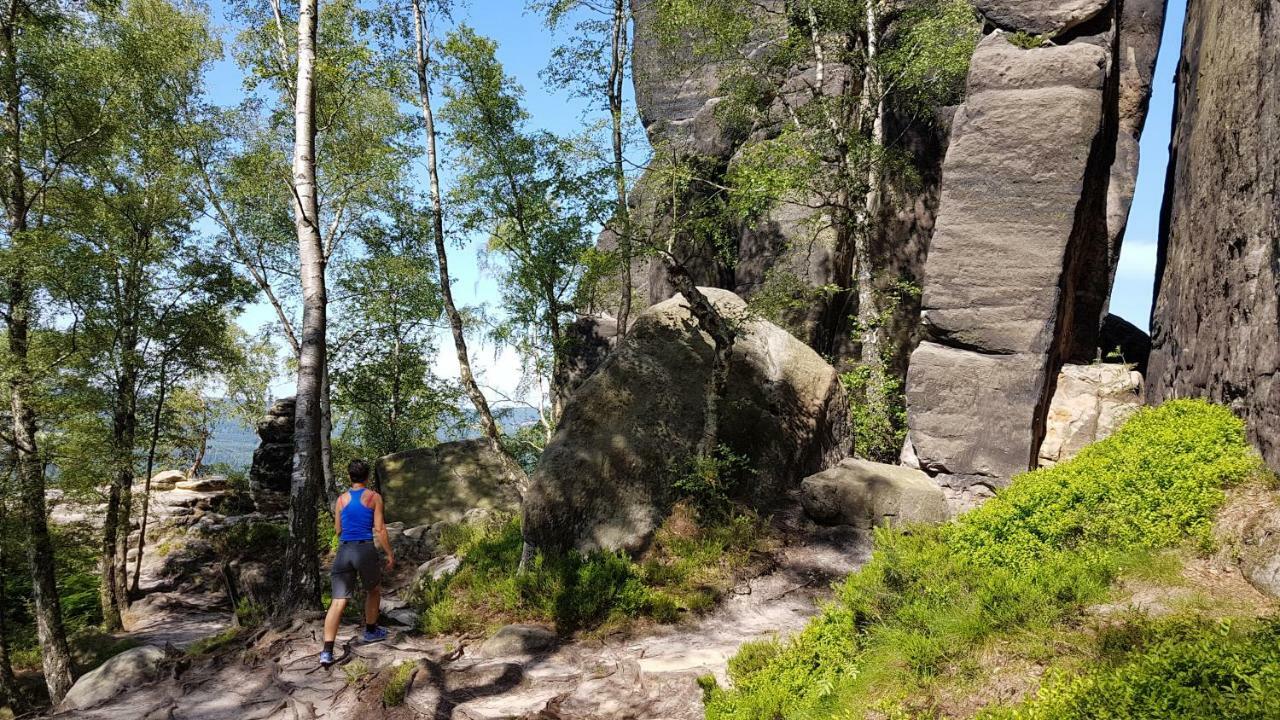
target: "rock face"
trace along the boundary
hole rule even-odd
[[[508,477],[502,460],[483,439],[473,439],[439,444],[433,447],[407,451],[379,458],[374,465],[375,480],[386,499],[385,514],[388,522],[402,522],[407,526],[427,525],[440,521],[458,522],[472,508],[514,511],[520,502],[514,490],[517,479]]]
[[[294,426],[295,398],[283,398],[276,401],[257,425],[257,433],[261,441],[254,453],[249,476],[251,490],[256,493],[264,491],[287,493],[290,487],[294,446]]]
[[[544,452],[524,502],[525,536],[540,548],[637,549],[645,543],[674,500],[673,482],[684,473],[701,434],[713,349],[711,339],[698,330],[683,298],[678,296],[644,311],[620,346],[578,390],[565,409],[559,428]],[[722,408],[720,441],[745,459],[752,472],[737,495],[750,502],[765,503],[843,455],[847,408],[837,374],[819,355],[784,330],[763,320],[745,317],[745,302],[729,291],[707,288],[703,291],[722,314],[739,319],[741,329],[732,354],[728,386]]]
[[[1111,0],[975,0],[974,5],[987,20],[1003,28],[1017,30],[1037,35],[1057,35],[1098,16],[1111,4]]]
[[[1191,0],[1187,9],[1182,62],[1178,73],[1174,132],[1158,257],[1156,296],[1152,319],[1152,352],[1148,377],[1148,401],[1156,402],[1175,397],[1199,396],[1227,404],[1247,421],[1251,437],[1272,469],[1280,469],[1280,279],[1280,72],[1275,49],[1280,41],[1280,1],[1228,2],[1221,0]]]
[[[800,498],[806,513],[816,521],[826,524],[845,524],[864,529],[881,526],[909,523],[941,523],[949,517],[944,494],[928,475],[918,470],[860,460],[846,459],[834,467],[804,479],[801,485]]]
[[[1164,7],[1158,2],[993,2],[979,4],[1007,30],[1055,34],[1072,25],[1081,35],[1060,44],[1023,50],[998,31],[982,40],[972,60],[965,103],[957,110],[942,174],[943,195],[925,269],[922,319],[923,341],[912,354],[907,380],[910,449],[903,453],[956,494],[985,494],[1036,464],[1059,369],[1064,362],[1089,362],[1100,356],[1099,336],[1137,171],[1137,138],[1144,123]]]
[[[1142,375],[1124,365],[1093,364],[1089,365],[1064,365],[1059,375],[1047,419],[1045,438],[1040,448],[1039,465],[1045,467],[1070,459],[1086,446],[1109,436],[1134,412],[1142,406]]]
[[[100,666],[77,680],[62,702],[62,708],[78,710],[89,708],[102,703],[122,692],[154,679],[158,676],[159,667],[165,657],[165,650],[153,645],[145,645],[124,652],[108,660]]]
[[[557,638],[555,631],[536,625],[514,624],[502,627],[480,645],[478,652],[480,656],[489,658],[534,653],[546,650],[555,645]]]

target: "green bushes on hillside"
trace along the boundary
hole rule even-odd
[[[1198,401],[1176,401],[1138,413],[1114,435],[1059,466],[1024,474],[982,507],[942,527],[878,531],[873,559],[838,588],[837,599],[796,638],[786,643],[753,643],[729,666],[733,689],[710,688],[707,717],[764,720],[820,716],[861,717],[874,710],[884,717],[907,717],[911,695],[942,678],[957,682],[978,673],[981,653],[997,639],[1026,645],[1042,641],[1105,595],[1113,578],[1148,552],[1180,544],[1188,538],[1207,544],[1214,512],[1223,503],[1225,487],[1244,481],[1260,467],[1246,442],[1242,423],[1226,409]]]

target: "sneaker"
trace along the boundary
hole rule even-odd
[[[321,666],[326,668],[332,665],[335,660],[333,652],[325,650],[321,651],[319,660]]]
[[[373,631],[365,630],[362,634],[362,641],[368,643],[378,642],[384,640],[388,637],[388,631],[384,628],[378,625]]]

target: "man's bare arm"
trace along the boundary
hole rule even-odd
[[[375,497],[374,512],[374,532],[375,538],[386,555],[387,566],[388,570],[395,564],[395,557],[389,540],[389,536],[384,519],[383,500],[380,494]]]

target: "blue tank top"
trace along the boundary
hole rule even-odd
[[[340,510],[342,529],[340,540],[344,542],[353,541],[367,541],[373,539],[373,532],[374,510],[364,505],[360,500],[366,488],[349,490],[350,501]]]

